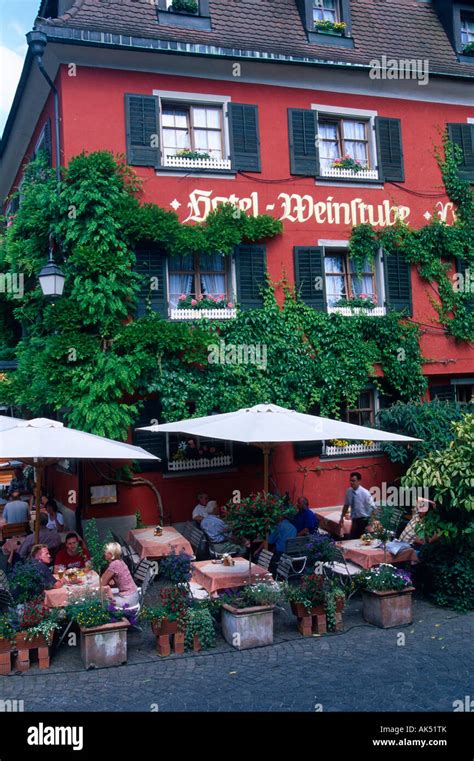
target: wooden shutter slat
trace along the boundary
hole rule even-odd
[[[386,181],[403,182],[405,179],[401,123],[400,119],[396,119],[381,117],[376,117],[375,122],[379,168],[379,174],[380,178]]]
[[[325,311],[326,307],[326,297],[324,263],[324,250],[320,247],[294,247],[295,277],[296,287],[302,300],[307,304],[318,310]]]
[[[394,252],[389,254],[384,254],[384,270],[386,293],[386,301],[389,308],[396,310],[407,310],[410,315],[412,314],[412,298],[411,275],[411,266],[400,252]]]
[[[166,258],[162,252],[156,250],[143,248],[136,251],[136,262],[135,271],[144,277],[138,296],[136,312],[137,317],[144,316],[147,312],[148,300],[152,311],[160,313],[163,317],[167,317],[168,309],[168,299],[166,279]],[[157,278],[157,288],[152,290],[151,286],[151,278]]]
[[[462,162],[459,167],[459,176],[463,179],[469,180],[472,184],[474,181],[474,124],[456,123],[451,123],[447,125],[448,127],[448,134],[451,141],[460,148],[462,156]]]
[[[158,105],[158,98],[154,96],[149,96],[125,94],[126,126],[127,161],[130,165],[159,167],[160,163]]]
[[[235,170],[257,172],[261,171],[259,128],[258,111],[258,106],[245,104],[229,103],[228,108],[229,127],[231,148],[232,165]]]
[[[261,292],[261,288],[265,286],[266,268],[266,248],[262,245],[243,245],[236,247],[235,254],[237,282],[237,299],[242,310],[261,307],[263,303]]]
[[[317,114],[314,110],[292,109],[288,109],[289,129],[290,171],[292,175],[316,176],[319,172],[319,153],[316,140],[317,134]]]

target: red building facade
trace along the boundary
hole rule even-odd
[[[60,154],[63,166],[82,151],[108,150],[125,155],[143,181],[143,200],[177,212],[182,222],[199,223],[220,203],[229,201],[249,214],[269,213],[283,222],[284,233],[261,246],[241,247],[225,267],[211,258],[169,262],[147,250],[137,252],[140,271],[163,283],[151,302],[167,319],[175,319],[178,295],[220,294],[244,307],[259,306],[258,285],[266,269],[273,281],[286,274],[313,308],[340,312],[339,300],[363,294],[377,302],[373,320],[391,308],[403,308],[422,331],[421,346],[431,396],[467,401],[474,395],[474,359],[470,343],[454,341],[439,324],[433,290],[403,261],[389,265],[381,252],[374,270],[357,281],[352,274],[347,245],[353,226],[367,222],[379,227],[392,226],[399,218],[418,228],[435,215],[452,225],[456,211],[445,192],[435,154],[446,130],[463,151],[462,173],[474,183],[474,59],[463,53],[474,32],[474,6],[450,3],[452,16],[431,3],[403,0],[384,12],[373,2],[282,0],[272,3],[224,0],[200,2],[197,15],[173,13],[166,1],[106,3],[95,0],[43,4],[35,28],[48,36],[43,60],[59,94]],[[294,498],[305,492],[314,506],[341,504],[349,471],[361,470],[366,486],[394,480],[398,469],[370,447],[355,454],[326,444],[322,451],[281,446],[272,457],[274,485]],[[56,153],[54,100],[29,53],[2,145],[2,198],[5,202],[20,183],[23,163],[43,146]],[[172,522],[188,519],[199,488],[224,502],[236,488],[245,493],[262,485],[262,466],[258,459],[242,463],[230,449],[225,465],[214,469],[175,471],[171,460],[146,476],[156,484]],[[105,508],[112,514],[132,514],[139,508],[146,522],[156,519],[156,498],[147,486],[118,486],[119,504]],[[349,418],[354,422],[372,422],[380,400],[369,384]],[[85,470],[82,487],[83,514],[104,516],[104,509],[89,505],[89,485],[103,482],[96,472]],[[78,488],[76,475],[51,475],[58,498],[67,505],[69,492]],[[342,35],[317,30],[320,20],[346,23]],[[153,420],[156,403],[151,399],[139,423]],[[391,60],[398,61],[398,76],[387,78]],[[134,436],[136,442],[149,447],[152,439]],[[320,289],[307,285],[320,277]],[[339,167],[338,158],[352,158]]]

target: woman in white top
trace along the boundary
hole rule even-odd
[[[50,499],[46,502],[45,507],[48,513],[49,519],[46,527],[49,529],[54,529],[59,532],[64,530],[64,518],[58,510],[57,504],[54,499]]]

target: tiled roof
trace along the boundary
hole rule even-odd
[[[334,46],[309,44],[295,0],[210,0],[211,32],[169,27],[158,23],[156,6],[149,0],[75,0],[71,9],[58,19],[48,19],[47,25],[157,39],[283,54],[289,56],[304,56],[315,59],[367,65],[374,58],[385,54],[389,57],[405,59],[420,58],[429,60],[430,72],[474,76],[474,65],[459,62],[433,6],[421,0],[351,0],[352,28],[355,45],[353,49]]]

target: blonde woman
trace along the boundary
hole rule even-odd
[[[102,586],[108,585],[119,590],[114,595],[114,602],[117,607],[135,607],[139,602],[137,587],[125,562],[121,559],[122,553],[121,547],[118,543],[112,542],[107,544],[104,549],[104,556],[109,564],[101,579]]]

